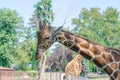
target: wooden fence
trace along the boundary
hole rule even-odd
[[[37,71],[36,73],[30,72],[19,72],[15,71],[14,74],[14,79],[12,80],[37,80],[38,75],[37,77]],[[53,72],[45,72],[43,76],[43,79],[46,80],[65,80],[63,79],[65,74],[66,73]]]
[[[2,68],[0,66],[0,80],[37,80],[37,76],[38,78],[37,73],[36,71],[15,71],[14,69]],[[45,72],[43,76],[43,80],[66,80],[64,79],[65,77],[65,73],[55,72]],[[104,76],[100,75],[101,76],[96,75],[96,78],[94,73],[92,77],[92,75],[88,75],[88,77],[84,78],[86,77],[79,77],[79,80],[96,80],[94,79],[99,80],[109,80],[109,77],[106,75],[102,75]]]
[[[0,67],[0,80],[12,80],[14,76],[14,69],[10,68],[8,68]]]
[[[37,76],[38,78],[37,73],[38,72],[27,71],[22,72],[24,71],[14,71],[13,69],[11,70],[7,69],[9,70],[6,69],[2,70],[0,68],[0,80],[37,80]],[[65,80],[63,79],[65,75],[65,73],[55,72],[54,72],[45,72],[43,78],[45,80]]]
[[[45,73],[43,77],[44,79],[45,80],[64,80],[65,73],[53,72],[55,73],[51,72],[49,73]]]

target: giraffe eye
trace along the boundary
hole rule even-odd
[[[48,36],[44,39],[49,40],[50,38],[50,36]]]

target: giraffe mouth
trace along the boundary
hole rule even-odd
[[[36,51],[35,58],[34,56],[35,60],[40,60],[42,56],[45,51],[43,49],[39,49]]]
[[[39,54],[35,55],[35,60],[40,60],[42,56],[42,54]]]

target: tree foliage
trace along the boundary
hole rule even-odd
[[[53,19],[54,12],[53,14],[52,6],[51,2],[53,1],[50,0],[41,0],[35,4],[34,7],[35,8],[34,13],[31,19],[29,20],[31,21],[30,24],[35,27],[36,27],[36,23],[37,21],[41,22],[42,25],[43,23],[43,22],[47,24],[45,25],[50,25],[54,18]],[[37,16],[38,19],[36,19]]]
[[[33,54],[35,53],[36,45],[36,44],[33,38],[32,32],[33,30],[28,27],[26,27],[24,26],[24,22],[22,18],[16,11],[5,8],[1,9],[0,10],[0,66],[9,67],[13,67],[18,70],[25,70],[29,69],[28,66],[30,62],[36,62],[33,59],[32,53]],[[33,67],[32,70],[34,67],[33,65]],[[34,61],[31,61],[32,60]]]
[[[101,13],[98,8],[92,8],[89,10],[85,8],[84,7],[80,13],[78,18],[74,18],[72,21],[72,22],[75,26],[74,30],[76,31],[73,31],[81,36],[85,36],[84,37],[88,38],[94,42],[100,42],[98,43],[105,45],[103,46],[112,47],[119,47],[120,43],[120,35],[119,37],[120,32],[120,28],[119,13],[116,9],[109,7],[111,8],[108,8],[104,11]]]
[[[14,60],[14,52],[12,50],[16,47],[17,41],[18,43],[19,38],[18,34],[22,32],[22,30],[20,30],[23,25],[22,26],[23,22],[21,15],[20,17],[19,14],[17,12],[6,8],[2,8],[4,9],[0,9],[0,66],[10,66],[11,62],[12,64]]]

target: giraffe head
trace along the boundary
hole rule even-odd
[[[63,27],[59,27],[59,28],[55,30],[51,27],[49,26],[48,28],[45,23],[43,25],[39,25],[39,31],[37,33],[37,50],[35,56],[36,61],[37,60],[41,58],[42,53],[44,53],[56,40],[56,35],[62,28]]]
[[[79,54],[77,54],[74,59],[79,62],[80,60],[80,63],[83,57]]]

